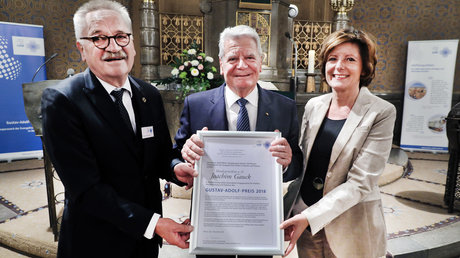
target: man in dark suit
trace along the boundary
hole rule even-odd
[[[45,89],[42,99],[44,142],[55,168],[65,188],[65,203],[58,246],[58,257],[156,257],[163,238],[168,242],[183,248],[188,248],[187,240],[192,227],[179,224],[170,219],[162,218],[162,194],[160,188],[159,177],[179,183],[170,166],[172,158],[172,145],[166,122],[162,100],[158,91],[150,85],[128,75],[132,68],[135,54],[132,38],[131,20],[125,7],[115,1],[90,1],[81,6],[73,16],[78,49],[89,68],[84,72],[65,80],[56,87]],[[184,165],[180,164],[173,169],[181,169]]]
[[[180,121],[181,125],[175,137],[175,150],[181,151],[183,159],[192,164],[204,154],[203,149],[204,145],[194,132],[201,129],[218,130],[240,130],[240,115],[243,110],[248,115],[249,125],[245,130],[256,131],[270,131],[279,130],[283,137],[272,142],[269,149],[283,167],[283,181],[294,180],[300,173],[302,166],[302,154],[298,146],[298,140],[299,128],[296,111],[296,106],[294,101],[279,94],[261,88],[257,83],[262,66],[262,53],[259,36],[253,28],[243,25],[225,29],[220,35],[219,48],[220,70],[226,81],[223,85],[215,89],[190,95],[185,100]],[[176,173],[177,177],[185,178],[189,188],[193,185],[193,177],[198,174],[193,170],[180,170],[180,173]],[[241,98],[245,103],[240,107]]]

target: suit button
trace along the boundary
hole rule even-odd
[[[328,176],[328,178],[332,176],[332,173],[330,172],[328,172],[326,176],[327,178]]]

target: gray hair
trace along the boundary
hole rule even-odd
[[[221,32],[219,42],[219,58],[222,59],[224,55],[224,44],[226,40],[231,39],[237,38],[245,36],[251,37],[256,43],[259,55],[262,56],[263,54],[262,50],[259,36],[255,30],[255,29],[246,25],[240,25],[232,27],[228,27]]]
[[[77,41],[83,36],[82,33],[87,28],[86,19],[86,15],[91,12],[99,10],[111,10],[119,13],[121,17],[130,30],[129,32],[132,32],[132,24],[127,8],[118,2],[106,0],[92,0],[82,5],[75,13],[73,18],[75,34]]]

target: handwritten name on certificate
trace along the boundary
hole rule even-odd
[[[197,164],[198,177],[195,181],[192,206],[192,224],[195,228],[191,237],[191,253],[200,254],[282,254],[282,231],[278,228],[282,218],[281,178],[281,167],[268,150],[271,142],[281,136],[277,132],[227,132],[205,131],[197,134],[203,139],[205,154]]]

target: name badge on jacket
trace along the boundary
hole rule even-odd
[[[148,126],[146,127],[142,127],[141,129],[142,135],[142,139],[150,138],[154,137],[154,133],[153,126]]]

